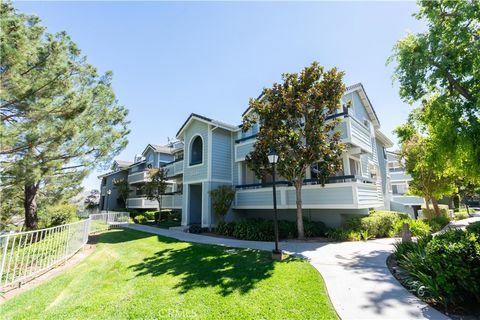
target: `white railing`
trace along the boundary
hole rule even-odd
[[[77,252],[87,243],[89,234],[110,229],[128,222],[129,213],[123,212],[105,212],[103,213],[90,215],[89,218],[76,222],[45,229],[14,233],[0,235],[0,291],[16,285],[20,285],[44,273],[65,261]]]

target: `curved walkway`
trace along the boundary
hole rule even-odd
[[[379,239],[365,242],[306,242],[295,241],[281,242],[280,247],[287,252],[307,258],[310,262],[323,276],[332,303],[337,312],[342,319],[367,319],[371,320],[380,319],[430,319],[441,320],[449,318],[420,300],[407,291],[390,273],[386,265],[386,259],[393,249],[393,239]],[[125,227],[137,230],[174,238],[182,241],[242,248],[250,248],[270,251],[273,247],[273,243],[220,238],[164,229],[142,225],[129,224]]]

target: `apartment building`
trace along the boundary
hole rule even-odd
[[[112,171],[101,176],[101,210],[123,207],[141,209],[157,209],[157,202],[146,199],[141,187],[148,179],[147,168],[160,166],[168,168],[169,190],[163,198],[162,207],[176,209],[182,211],[182,225],[200,224],[204,227],[215,227],[216,219],[208,193],[222,185],[229,185],[236,189],[236,194],[230,211],[227,215],[226,220],[259,217],[267,219],[273,218],[272,188],[270,179],[258,180],[245,162],[245,156],[253,149],[259,127],[254,126],[246,132],[241,131],[241,126],[229,124],[196,114],[191,114],[181,126],[176,135],[177,142],[162,146],[149,144],[134,162],[116,161],[112,167]],[[343,98],[343,104],[351,103],[351,107],[338,109],[336,116],[341,119],[338,129],[342,134],[342,142],[348,146],[342,156],[342,169],[323,186],[316,182],[315,163],[307,173],[302,193],[304,214],[307,219],[322,221],[331,226],[339,226],[345,216],[367,214],[370,209],[390,209],[390,196],[387,184],[388,173],[386,148],[392,147],[392,143],[380,130],[380,122],[362,84],[349,86]],[[295,220],[295,188],[286,181],[277,181],[277,205],[281,219]],[[132,188],[125,205],[118,198],[113,182],[117,179],[127,179]]]
[[[420,197],[408,195],[409,183],[412,179],[412,177],[406,173],[397,153],[391,151],[387,151],[388,171],[388,176],[387,185],[389,186],[390,198],[390,209],[394,211],[403,212],[409,214],[412,218],[416,218],[418,210],[425,204],[424,199]]]

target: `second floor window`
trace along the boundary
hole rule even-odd
[[[200,136],[196,136],[198,137],[195,137],[191,145],[190,156],[190,165],[202,164],[203,160],[203,142]]]

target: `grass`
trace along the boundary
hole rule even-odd
[[[37,287],[19,295],[0,306],[2,320],[13,319],[213,319],[338,319],[328,298],[321,275],[306,261],[294,258],[274,263],[267,252],[242,249],[230,249],[222,247],[179,242],[172,239],[131,230],[115,230],[100,235],[96,251],[77,266]]]

